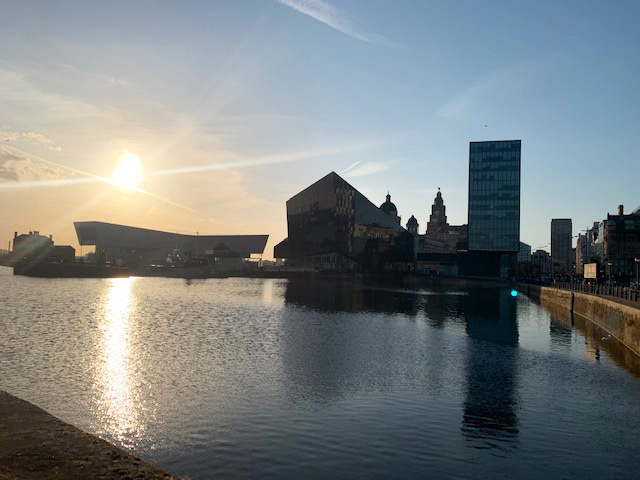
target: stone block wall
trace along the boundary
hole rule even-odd
[[[605,330],[638,355],[640,355],[640,309],[625,305],[593,295],[547,287],[542,287],[533,285],[521,284],[517,287],[522,293],[539,302],[542,306],[561,307],[586,318]]]

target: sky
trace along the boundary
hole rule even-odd
[[[551,218],[572,218],[574,236],[623,204],[628,212],[640,204],[640,1],[471,1],[287,0],[50,2],[4,1],[0,29],[0,248],[7,248],[14,231],[52,234],[56,243],[78,246],[72,221],[101,221],[192,234],[270,234],[264,257],[272,257],[274,245],[287,236],[285,200],[334,170],[377,205],[383,203],[388,190],[404,223],[415,214],[423,234],[437,189],[441,187],[450,224],[466,224],[469,141],[522,139],[521,242],[549,250]],[[109,181],[125,151],[140,156],[143,177],[136,190],[123,190]]]

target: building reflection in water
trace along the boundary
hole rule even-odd
[[[143,423],[139,420],[140,408],[136,391],[135,374],[137,367],[137,358],[135,350],[136,327],[134,322],[135,312],[135,303],[132,293],[132,287],[136,278],[119,278],[110,280],[110,285],[105,297],[103,313],[99,318],[95,386],[99,393],[99,415],[103,423],[101,427],[105,433],[126,447],[132,447],[136,440],[143,436]]]
[[[288,359],[285,363],[290,387],[295,386],[294,396],[301,398],[315,397],[326,400],[344,395],[351,388],[382,391],[389,389],[404,371],[400,363],[418,361],[404,342],[408,337],[394,337],[394,329],[383,328],[387,316],[349,316],[349,321],[337,321],[341,316],[332,317],[329,322],[323,314],[327,312],[404,314],[411,319],[422,313],[430,326],[439,330],[447,323],[464,320],[466,333],[470,339],[465,360],[465,399],[461,431],[474,448],[510,448],[515,445],[519,431],[518,426],[517,378],[518,350],[517,302],[508,290],[485,288],[468,290],[465,295],[453,295],[445,290],[424,295],[402,289],[357,287],[353,285],[317,282],[311,289],[308,283],[291,281],[286,288],[285,303],[314,310],[302,321],[297,313],[284,320],[285,337],[296,340],[286,343],[284,354]],[[431,386],[437,386],[442,359],[438,359],[434,348],[420,370],[421,378],[428,378]],[[405,334],[416,334],[405,329]],[[379,335],[388,335],[383,341]],[[371,355],[372,347],[376,353]]]
[[[546,304],[543,308],[549,313],[550,321],[550,334],[552,343],[560,344],[558,337],[560,331],[563,336],[568,336],[570,331],[573,339],[574,331],[584,340],[584,357],[588,362],[593,363],[600,361],[603,353],[621,367],[627,370],[636,376],[640,378],[640,357],[593,322],[562,307]],[[572,346],[564,340],[563,345],[566,349]]]
[[[287,378],[286,387],[290,400],[323,404],[363,391],[387,392],[398,379],[394,374],[403,370],[401,363],[404,341],[401,333],[396,337],[389,334],[395,330],[384,326],[391,314],[403,314],[413,319],[418,311],[416,295],[385,288],[369,288],[349,282],[316,281],[312,282],[291,280],[287,283],[284,298],[286,305],[294,307],[285,309],[283,315],[282,333],[285,340],[282,354],[284,359],[283,364]],[[407,323],[406,317],[403,322],[415,329],[415,323]],[[301,315],[300,307],[309,311]]]
[[[515,447],[518,434],[517,399],[517,360],[518,351],[517,302],[507,290],[493,289],[471,289],[466,300],[467,304],[465,309],[466,331],[471,340],[467,351],[466,364],[466,395],[461,432],[470,441],[473,448],[486,448],[509,449]],[[514,348],[503,348],[510,345]]]
[[[567,325],[563,325],[562,323],[554,321],[552,315],[549,324],[549,328],[551,347],[552,349],[563,350],[570,348],[573,341],[573,332],[571,324]]]
[[[352,313],[363,312],[398,313],[415,317],[418,311],[417,295],[413,292],[403,292],[390,288],[372,288],[356,285],[350,282],[315,281],[311,284],[307,281],[301,281],[291,280],[287,285],[285,293],[285,303],[299,306],[323,312],[345,312]]]
[[[464,318],[464,309],[468,300],[466,291],[452,291],[447,289],[432,287],[432,294],[422,296],[422,307],[427,323],[432,327],[436,329],[442,329],[448,324],[457,323]]]

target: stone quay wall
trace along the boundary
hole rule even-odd
[[[537,301],[543,306],[559,306],[588,319],[605,330],[638,355],[640,355],[640,309],[594,295],[534,285],[519,284],[517,288],[523,293]]]

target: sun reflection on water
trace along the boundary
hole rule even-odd
[[[269,279],[268,279],[263,282],[262,289],[262,299],[264,303],[269,303],[273,302],[274,293],[273,290],[273,283],[274,282]]]
[[[137,364],[135,338],[136,329],[135,318],[135,303],[132,293],[132,287],[136,278],[119,278],[110,280],[110,285],[104,301],[104,309],[98,325],[99,334],[96,386],[99,392],[99,410],[105,432],[126,447],[131,447],[144,434],[144,426],[139,417],[141,407],[137,392],[135,377]]]

